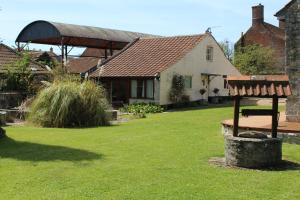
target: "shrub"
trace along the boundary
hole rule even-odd
[[[29,121],[37,125],[45,127],[85,127],[103,125],[107,125],[109,120],[105,110],[108,109],[108,104],[104,94],[106,93],[103,88],[90,81],[81,82],[69,79],[64,80],[57,80],[48,87],[40,91],[30,107]]]
[[[181,75],[179,75],[175,74],[172,79],[172,85],[169,94],[169,98],[172,103],[177,103],[181,101],[182,99],[182,95],[184,95],[184,77]]]
[[[159,113],[163,112],[163,108],[161,106],[153,104],[139,103],[134,103],[136,104],[131,104],[121,109],[122,112],[126,112],[131,113],[135,115],[141,114],[142,113],[146,114],[151,113]]]
[[[7,71],[4,75],[5,77],[3,81],[4,81],[2,88],[3,90],[8,91],[32,92],[33,82],[33,76],[30,70],[30,59],[29,54],[25,53],[23,54],[22,54],[20,59],[8,65],[7,66]]]

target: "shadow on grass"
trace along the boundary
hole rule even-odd
[[[300,170],[300,164],[298,163],[286,160],[282,160],[282,162],[281,163],[277,165],[272,167],[254,168],[245,168],[234,166],[230,166],[226,165],[224,157],[214,157],[209,159],[209,163],[216,166],[221,167],[229,168],[234,169],[250,170],[267,171],[285,171]]]
[[[291,162],[293,161],[284,160],[278,165],[273,167],[269,167],[261,169],[259,170],[264,171],[285,171],[296,170],[300,170],[300,165],[299,163]]]
[[[66,147],[41,144],[26,142],[17,141],[7,137],[0,140],[0,158],[10,158],[23,161],[52,161],[56,160],[67,161],[82,161],[102,159],[103,155],[83,150]]]

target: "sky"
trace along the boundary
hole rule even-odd
[[[252,12],[251,7],[260,3],[265,6],[265,21],[278,26],[278,22],[274,14],[290,1],[288,0],[196,0],[104,0],[53,0],[49,1],[35,0],[0,0],[0,40],[5,44],[10,46],[15,45],[15,40],[21,30],[28,24],[36,20],[43,20],[66,23],[124,30],[140,32],[164,36],[185,35],[204,33],[208,27],[212,27],[212,35],[219,41],[227,40],[233,43],[238,40],[242,32],[246,32],[251,25]],[[30,48],[49,50],[50,46],[30,44]],[[71,53],[78,54],[83,50],[76,49]],[[55,51],[59,53],[58,48],[54,47]]]

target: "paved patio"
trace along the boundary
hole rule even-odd
[[[271,131],[271,127],[272,117],[270,116],[253,116],[249,117],[241,117],[239,123],[239,128],[252,130],[259,131]],[[286,116],[284,112],[281,112],[280,115],[279,121],[278,132],[287,133],[295,133],[300,134],[300,123],[288,122],[286,120]],[[233,126],[233,119],[229,119],[231,120],[225,120],[221,123],[226,126]]]

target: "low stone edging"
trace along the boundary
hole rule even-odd
[[[300,145],[300,133],[292,133],[278,132],[277,136],[278,138],[283,140],[284,143],[295,144],[296,144]],[[223,125],[222,126],[222,132],[225,136],[227,134],[232,135],[233,131],[233,128],[231,126]],[[239,132],[243,132],[248,131],[248,129],[239,128]],[[269,136],[271,135],[271,133],[262,131],[259,131]]]

